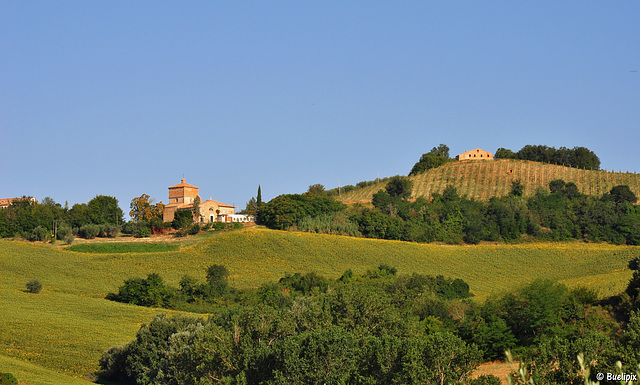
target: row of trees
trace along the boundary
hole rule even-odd
[[[527,160],[555,164],[584,169],[599,170],[600,166],[600,160],[596,154],[587,148],[577,146],[570,149],[565,147],[556,148],[543,145],[526,145],[517,152],[503,148],[498,148],[494,157],[497,159],[514,159]]]
[[[583,239],[588,241],[635,245],[640,244],[640,208],[635,205],[637,198],[627,186],[616,186],[600,197],[587,196],[580,193],[575,183],[556,180],[551,182],[547,189],[539,189],[534,196],[523,198],[524,187],[520,181],[514,181],[508,196],[491,198],[488,202],[476,201],[459,195],[454,187],[449,186],[440,194],[434,195],[430,201],[423,198],[409,200],[412,185],[408,177],[390,177],[385,189],[375,193],[372,200],[373,208],[357,205],[348,207],[323,195],[305,194],[282,195],[263,205],[261,218],[267,226],[276,229],[297,229],[303,231],[421,242],[469,243],[474,244],[484,241],[516,241],[526,236],[541,240],[556,240]]]
[[[46,197],[39,203],[32,199],[27,197],[15,200],[6,208],[0,209],[0,237],[8,237],[21,236],[27,239],[43,241],[51,238],[52,234],[59,239],[65,239],[72,235],[85,232],[90,235],[95,233],[94,237],[101,233],[106,235],[113,234],[113,226],[121,226],[124,222],[123,213],[118,204],[118,200],[114,197],[102,195],[98,195],[87,203],[75,204],[70,208],[65,204],[56,203],[52,198]]]
[[[434,196],[431,201],[420,198],[414,201],[404,199],[396,193],[392,184],[375,194],[372,202],[375,208],[355,210],[350,219],[357,223],[362,234],[367,237],[425,242],[440,241],[448,243],[477,243],[481,241],[515,241],[526,235],[543,240],[557,240],[582,239],[597,242],[604,241],[617,244],[640,245],[640,208],[634,205],[636,198],[627,186],[616,186],[608,193],[600,197],[593,197],[580,194],[575,184],[558,180],[550,182],[549,190],[540,189],[533,197],[522,198],[523,186],[519,181],[513,182],[510,195],[491,198],[487,203],[461,197],[454,187],[448,186],[442,194]]]
[[[266,283],[257,289],[235,290],[223,285],[225,290],[217,290],[202,311],[210,314],[208,319],[179,316],[174,317],[158,316],[148,325],[142,327],[134,340],[127,344],[110,348],[100,359],[103,377],[123,383],[152,384],[195,384],[217,382],[239,384],[351,383],[356,384],[423,383],[500,384],[500,380],[490,375],[471,381],[470,374],[480,362],[504,357],[505,350],[510,350],[521,360],[536,383],[582,384],[577,355],[582,352],[593,377],[597,372],[615,372],[615,361],[620,360],[633,369],[640,360],[640,324],[639,303],[640,272],[636,271],[625,293],[599,301],[596,292],[583,288],[570,289],[550,280],[538,280],[480,304],[470,300],[469,286],[463,280],[414,274],[398,276],[395,268],[381,264],[377,269],[358,276],[349,270],[335,281],[312,273],[288,275],[276,282]],[[213,274],[208,271],[206,287],[213,288],[228,272],[219,265]],[[190,280],[183,277],[180,290],[187,292],[185,282]],[[637,259],[629,265],[638,266]]]

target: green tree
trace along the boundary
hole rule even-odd
[[[609,193],[614,201],[617,203],[630,203],[632,204],[637,202],[637,198],[635,194],[630,190],[629,186],[625,185],[619,185],[612,188]]]
[[[515,196],[516,197],[520,197],[523,195],[525,187],[521,182],[520,180],[515,180],[511,182],[511,187],[509,195]]]
[[[307,193],[310,195],[315,196],[319,196],[326,195],[326,193],[324,185],[320,184],[314,184],[309,186]]]
[[[201,200],[199,196],[195,196],[192,206],[191,213],[193,218],[196,222],[200,222],[202,219],[200,212],[200,206]]]
[[[114,197],[102,195],[97,195],[88,202],[87,205],[88,214],[91,219],[91,222],[95,224],[120,224],[124,222],[122,209],[119,207],[118,200]]]
[[[385,190],[391,197],[398,197],[404,199],[408,198],[411,196],[413,184],[409,178],[400,176],[395,176],[390,178],[386,185]]]
[[[498,148],[495,153],[494,158],[497,159],[516,159],[516,155],[512,150],[503,148]]]
[[[221,296],[227,293],[229,289],[228,285],[228,281],[229,271],[225,266],[217,264],[213,264],[207,268],[207,272],[206,277],[208,285],[209,290],[209,294],[214,297]]]

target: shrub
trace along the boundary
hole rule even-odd
[[[65,239],[65,243],[68,245],[72,244],[75,239],[76,238],[72,235],[70,235]]]
[[[221,222],[215,222],[213,225],[214,230],[218,231],[226,229],[225,228],[225,223]]]
[[[59,226],[57,230],[57,239],[60,240],[66,240],[73,232],[71,226],[70,226],[66,224]]]
[[[32,232],[28,239],[32,241],[45,241],[49,239],[50,237],[50,231],[42,226],[37,226]]]
[[[139,222],[129,221],[124,224],[121,229],[122,233],[131,235],[136,234],[139,228],[141,223]],[[145,227],[146,226],[146,222],[144,222]]]
[[[16,383],[18,383],[17,379],[10,373],[0,373],[0,385],[18,384]]]
[[[86,239],[94,239],[100,232],[100,226],[93,224],[88,224],[79,228],[78,233],[78,235]]]
[[[189,227],[188,233],[191,235],[196,235],[200,231],[200,227],[199,224],[195,223]]]
[[[36,279],[32,279],[34,280],[30,280],[26,285],[27,290],[29,293],[33,293],[36,294],[40,292],[42,288],[42,284]]]
[[[135,237],[138,238],[143,238],[150,237],[151,235],[151,231],[148,227],[144,226],[142,226],[138,228],[135,234]]]
[[[120,232],[120,226],[119,226],[112,224],[105,224],[100,226],[101,234],[102,237],[106,237],[113,238],[117,237]]]

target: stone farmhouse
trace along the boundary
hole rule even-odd
[[[32,204],[37,204],[38,202],[35,198],[31,197],[23,198],[25,197],[21,198],[0,198],[0,208],[7,208],[15,201],[19,201],[25,199],[29,200]]]
[[[494,160],[493,153],[477,148],[476,149],[465,152],[456,156],[456,160],[462,161],[465,160]]]
[[[199,195],[199,188],[187,183],[183,177],[180,184],[169,187],[169,202],[165,206],[163,217],[163,222],[169,222],[173,220],[176,211],[181,210],[192,210],[195,199],[200,197],[199,214],[193,219],[201,223],[218,222],[245,222],[252,221],[253,218],[242,215],[236,215],[234,206],[210,199],[203,201]]]

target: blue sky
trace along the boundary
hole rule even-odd
[[[200,188],[201,196],[243,207],[261,184],[264,201],[284,193],[300,193],[316,182],[330,188],[385,176],[406,175],[422,154],[441,143],[448,144],[453,155],[478,147],[494,152],[499,146],[516,150],[527,144],[590,148],[600,157],[604,169],[640,171],[640,71],[640,1],[603,2],[409,1],[287,1],[187,2],[1,1],[0,10],[0,197],[49,196],[59,202],[82,203],[99,194],[117,197],[125,213],[132,198],[144,193],[166,203],[168,188],[183,178]]]

